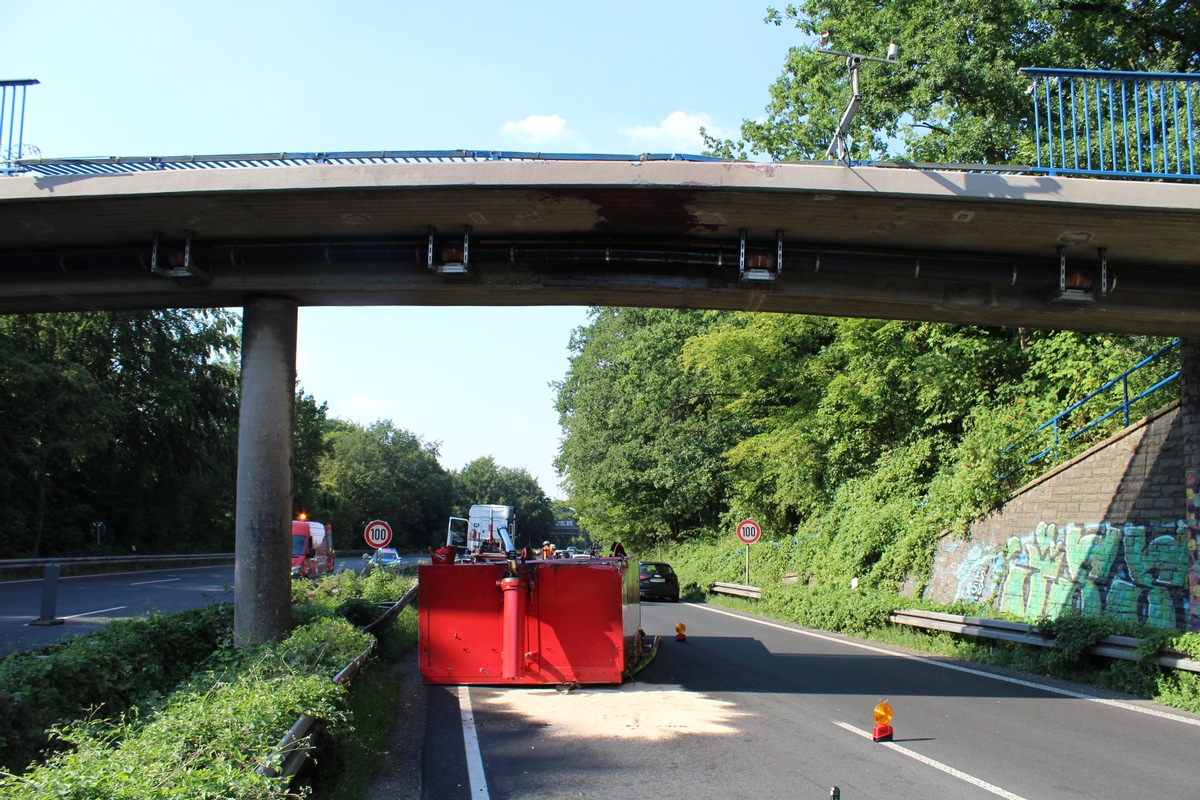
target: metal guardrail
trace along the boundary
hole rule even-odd
[[[1040,633],[1036,627],[1029,624],[962,616],[936,612],[909,609],[894,611],[889,617],[889,623],[1014,642],[1041,647],[1057,647],[1056,642]],[[1143,658],[1136,651],[1142,644],[1142,640],[1123,636],[1107,636],[1088,649],[1089,654],[1120,660],[1139,661]],[[1164,667],[1200,673],[1200,661],[1191,659],[1184,653],[1168,649],[1161,649],[1155,657],[1156,662]]]
[[[1049,456],[1055,463],[1058,459],[1058,450],[1062,441],[1060,437],[1060,423],[1085,405],[1119,386],[1122,393],[1122,401],[1065,437],[1066,441],[1072,441],[1093,429],[1119,412],[1123,414],[1123,428],[1131,424],[1131,407],[1137,402],[1156,393],[1179,379],[1181,374],[1178,368],[1130,398],[1129,380],[1131,376],[1175,351],[1176,355],[1180,340],[1176,339],[1169,344],[1154,353],[1042,424],[1024,438],[1033,437],[1048,429],[1052,431],[1052,444],[1024,461],[1022,467],[1031,466]],[[1002,474],[997,474],[997,478],[1004,479],[1014,474],[1015,470]],[[1021,442],[1007,446],[1001,453],[1008,453]]]
[[[313,750],[309,736],[311,728],[321,720],[310,715],[302,715],[285,734],[267,763],[258,768],[258,772],[269,777],[284,777],[290,782]],[[404,609],[415,600],[418,592],[418,585],[414,584],[396,603],[389,605],[388,610],[380,617],[363,628],[365,632],[373,634],[390,626]],[[340,671],[333,679],[334,684],[347,685],[359,671],[374,648],[373,643]],[[280,765],[278,769],[270,765],[276,763]]]
[[[210,561],[233,560],[235,553],[194,553],[192,554],[157,555],[94,555],[87,557],[60,559],[0,559],[0,570],[30,570],[40,566],[61,565],[92,566],[104,564],[156,564],[160,561]]]
[[[337,164],[342,165],[509,161],[598,161],[640,162],[659,161],[719,162],[729,159],[699,155],[668,153],[617,154],[581,154],[471,150],[384,150],[304,153],[261,153],[257,154],[126,157],[32,158],[13,160],[14,169],[50,176],[119,174],[180,170],[244,168]]]
[[[1042,68],[1026,67],[1018,71],[1033,80],[1028,91],[1032,95],[1037,164],[1034,171],[1051,174],[1065,173],[1102,176],[1200,180],[1197,163],[1200,120],[1200,73],[1161,73]]]
[[[761,587],[749,586],[750,585],[720,582],[714,582],[711,592],[729,595],[745,597],[753,599],[761,599]]]

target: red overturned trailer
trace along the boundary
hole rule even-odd
[[[646,664],[655,652],[641,633],[637,571],[626,559],[586,557],[540,559],[516,552],[506,534],[497,547],[483,547],[480,552],[467,551],[461,561],[452,543],[435,553],[434,564],[419,566],[418,612],[420,669],[425,684],[619,684]]]

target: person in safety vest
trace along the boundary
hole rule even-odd
[[[548,541],[544,541],[541,552],[542,558],[548,560],[554,557],[554,546]]]

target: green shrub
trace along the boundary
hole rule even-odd
[[[132,712],[116,723],[81,722],[60,729],[57,734],[74,747],[19,777],[0,776],[0,793],[13,800],[48,800],[52,798],[269,798],[290,796],[284,782],[261,775],[257,768],[269,763],[281,737],[298,717],[306,713],[335,724],[346,720],[340,704],[344,689],[332,683],[330,671],[341,667],[366,648],[372,639],[342,619],[326,619],[298,629],[281,644],[260,648],[254,661],[236,677],[214,672],[194,679],[147,721]],[[304,671],[313,668],[321,670],[317,675]]]
[[[0,765],[11,771],[22,768],[46,748],[56,746],[48,729],[80,718],[112,719],[135,705],[152,705],[193,672],[207,658],[231,640],[232,605],[218,604],[170,615],[155,615],[146,619],[114,621],[90,635],[73,638],[44,652],[14,654],[0,662]]]

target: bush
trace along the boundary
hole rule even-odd
[[[24,767],[47,748],[61,746],[48,729],[79,719],[113,719],[136,705],[151,706],[172,690],[216,650],[230,643],[233,606],[217,603],[200,609],[136,620],[115,621],[88,636],[74,638],[42,653],[19,653],[0,661],[0,764],[11,772]]]
[[[368,646],[372,639],[342,619],[326,619],[298,629],[280,644],[261,648],[252,664],[233,679],[221,672],[193,679],[185,689],[175,693],[161,710],[146,722],[133,712],[114,724],[89,722],[73,724],[56,732],[75,747],[20,777],[0,777],[0,792],[14,800],[48,800],[52,798],[270,798],[291,796],[284,782],[258,773],[258,768],[269,763],[283,734],[300,715],[308,714],[336,724],[346,719],[339,706],[344,690],[332,682],[330,671],[346,664]]]

